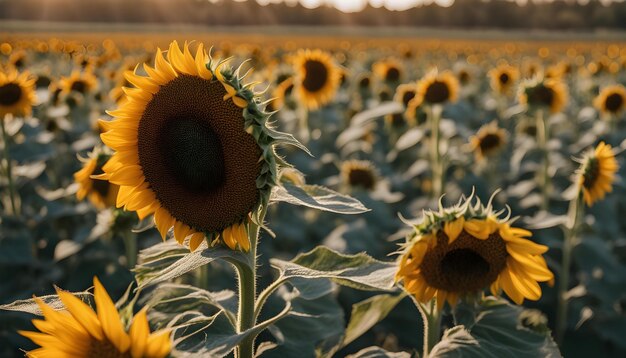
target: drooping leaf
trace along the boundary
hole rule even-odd
[[[389,352],[379,347],[370,347],[363,349],[357,353],[346,356],[346,358],[410,358],[412,354],[405,352]]]
[[[361,202],[349,196],[343,195],[325,187],[316,185],[308,185],[298,186],[288,183],[283,183],[283,185],[275,186],[272,191],[271,200],[275,202],[286,202],[295,205],[300,205],[320,210],[343,214],[357,214],[369,211]]]
[[[475,321],[466,326],[458,325],[446,331],[442,339],[432,350],[429,356],[433,358],[454,357],[521,357],[561,357],[558,347],[547,332],[532,329],[524,326],[520,321],[519,317],[523,310],[522,307],[514,306],[505,301],[491,298],[484,300],[475,316]]]
[[[30,313],[36,315],[42,316],[43,313],[36,302],[34,298],[29,298],[31,299],[18,300],[8,304],[0,305],[0,310],[12,311]],[[56,310],[64,310],[65,306],[57,295],[44,295],[36,298],[40,299],[46,304]],[[86,291],[81,292],[72,292],[73,295],[86,302],[90,301],[94,294]]]
[[[178,244],[174,240],[161,243],[141,251],[139,257],[139,263],[134,269],[139,290],[147,286],[173,279],[207,264],[217,259],[223,259],[234,260],[249,266],[251,265],[247,256],[240,252],[221,247],[211,247],[203,250],[199,250],[192,252],[187,248]]]
[[[346,346],[359,337],[387,316],[400,301],[404,298],[404,294],[398,295],[383,294],[374,296],[353,305],[350,320],[348,324],[342,344],[342,346]]]
[[[291,261],[286,261],[275,259],[270,260],[272,266],[278,269],[283,279],[288,280],[292,277],[315,278],[328,278],[341,285],[363,290],[378,290],[389,291],[393,289],[396,267],[394,263],[378,261],[364,253],[353,255],[345,255],[331,250],[323,246],[319,246],[308,253],[301,254]]]

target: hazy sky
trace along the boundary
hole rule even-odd
[[[328,4],[333,6],[344,12],[351,12],[360,11],[368,2],[375,7],[384,7],[391,10],[405,10],[421,4],[428,4],[435,3],[441,6],[449,6],[453,4],[455,0],[255,0],[260,4],[265,5],[271,3],[278,3],[282,2],[289,3],[299,3],[308,8],[314,8],[319,6]],[[529,1],[542,2],[540,1],[550,2],[555,0],[505,0],[508,1],[517,1],[521,6]],[[584,4],[594,0],[564,0],[567,1],[577,1]],[[622,0],[598,0],[603,3],[609,3],[613,1],[624,1]],[[246,1],[244,0],[235,0],[238,1]]]

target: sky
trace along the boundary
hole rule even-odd
[[[438,5],[446,7],[452,5],[455,0],[256,0],[259,4],[264,5],[271,3],[278,3],[282,2],[294,4],[298,2],[308,8],[315,8],[324,5],[331,5],[344,12],[356,12],[362,10],[368,2],[375,7],[384,7],[390,10],[395,10],[399,11],[408,9],[417,5],[430,4],[434,3]],[[543,1],[550,2],[555,0],[506,0],[509,1],[515,1],[522,5],[530,1],[534,1],[538,2]],[[580,3],[587,3],[595,0],[568,0],[571,1],[577,1]],[[598,0],[603,3],[609,3],[613,1],[624,1],[622,0]]]

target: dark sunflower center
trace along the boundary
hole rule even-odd
[[[370,190],[374,188],[375,184],[375,179],[373,174],[371,170],[364,169],[358,168],[354,168],[349,171],[348,176],[350,186],[355,187],[359,187]]]
[[[553,102],[554,98],[554,94],[553,90],[547,87],[543,83],[533,88],[530,88],[528,94],[528,103],[532,105],[546,106],[550,106]]]
[[[22,95],[22,88],[17,84],[12,82],[4,85],[0,87],[0,105],[6,106],[10,106],[16,104],[20,99]]]
[[[287,97],[291,96],[291,94],[293,90],[294,86],[293,84],[288,84],[290,85],[286,87],[284,91],[284,96]]]
[[[599,161],[595,158],[590,158],[584,171],[583,176],[584,177],[583,184],[584,187],[589,190],[593,187],[597,180],[600,174],[600,168]]]
[[[245,219],[258,203],[260,196],[256,181],[260,174],[262,149],[251,134],[246,132],[242,110],[229,99],[224,101],[226,91],[219,81],[206,80],[195,76],[180,74],[175,79],[160,87],[142,113],[137,134],[137,147],[140,165],[145,178],[160,204],[177,220],[199,231],[208,232],[218,232]]]
[[[484,240],[474,238],[463,230],[460,235],[452,244],[448,244],[448,238],[443,232],[439,232],[437,238],[437,245],[426,253],[420,267],[422,273],[429,286],[451,292],[463,294],[483,290],[496,280],[501,271],[505,268],[508,255],[506,249],[506,244],[499,235],[497,231]]]
[[[51,81],[49,77],[45,76],[39,76],[36,81],[36,88],[42,88],[47,87],[50,85]]]
[[[507,73],[502,73],[501,75],[500,73],[499,80],[501,85],[505,85],[509,83],[510,77]]]
[[[101,341],[92,338],[90,342],[89,350],[85,356],[96,358],[131,358],[130,349],[125,353],[120,353],[116,347],[112,343],[107,340]]]
[[[379,99],[382,101],[387,101],[391,99],[392,95],[387,89],[384,89],[379,92]]]
[[[385,75],[385,80],[389,82],[396,82],[399,80],[400,76],[400,72],[398,68],[394,67],[390,67],[387,71]]]
[[[291,77],[290,75],[286,73],[281,73],[283,74],[279,74],[276,79],[276,83],[277,85],[282,83],[283,82],[287,80]]]
[[[619,111],[622,107],[624,103],[624,99],[621,94],[617,93],[612,93],[606,97],[605,104],[606,111],[615,112]]]
[[[107,198],[111,186],[108,180],[106,180],[92,179],[92,190],[96,192],[103,198]],[[97,165],[92,174],[93,175],[99,175],[105,173],[102,169],[102,164]]]
[[[87,86],[85,82],[81,80],[75,80],[71,85],[70,90],[73,91],[80,92],[78,93],[84,94],[87,88]]]
[[[368,88],[370,84],[370,80],[369,77],[363,77],[359,82],[359,87],[363,89]]]
[[[447,84],[441,81],[435,81],[429,85],[424,96],[425,101],[429,103],[434,104],[442,103],[448,100],[450,96],[450,91]]]
[[[328,70],[325,64],[319,61],[315,60],[307,60],[304,64],[305,75],[304,79],[302,83],[303,87],[309,92],[315,92],[319,91],[324,87],[328,80]]]
[[[405,91],[402,97],[402,101],[405,107],[409,105],[408,104],[415,96],[415,92],[413,91]]]
[[[404,126],[405,122],[404,119],[404,115],[401,113],[395,113],[391,115],[391,123],[393,127],[400,127]]]
[[[482,137],[479,144],[481,152],[488,152],[492,150],[496,149],[500,146],[501,142],[501,138],[497,134],[489,133]]]
[[[200,120],[171,118],[162,132],[167,164],[181,185],[193,192],[205,192],[215,190],[224,183],[225,177],[224,157],[220,140],[208,123]]]
[[[461,83],[465,84],[469,82],[470,78],[470,76],[468,72],[463,71],[459,73],[459,79]]]

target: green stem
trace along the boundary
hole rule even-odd
[[[539,180],[542,197],[542,210],[548,210],[549,206],[549,185],[550,181],[549,174],[549,153],[548,149],[549,133],[549,126],[547,121],[544,116],[543,110],[538,110],[536,113],[536,118],[537,138],[538,146],[542,154],[542,159],[541,170]]]
[[[238,276],[239,300],[237,326],[237,332],[241,333],[255,326],[256,322],[255,306],[256,300],[256,266],[258,237],[261,226],[251,221],[248,227],[248,234],[250,242],[250,249],[247,254],[251,265],[233,261]],[[252,358],[254,355],[254,343],[256,336],[250,335],[239,343],[236,353],[236,358]],[[266,208],[263,208],[259,220],[264,220]]]
[[[428,304],[423,304],[418,302],[417,306],[421,314],[424,326],[424,341],[422,358],[427,358],[434,346],[440,341],[441,323],[441,312],[437,310],[436,304],[436,300],[432,299]]]
[[[560,272],[560,276],[557,294],[557,312],[555,336],[557,343],[562,344],[567,326],[567,319],[568,299],[567,295],[571,262],[571,255],[575,242],[578,226],[578,222],[582,214],[584,207],[582,201],[582,194],[579,192],[576,198],[571,201],[568,212],[568,221],[562,249],[562,258]]]
[[[209,265],[203,265],[196,270],[196,277],[195,275],[196,283],[196,287],[202,288],[203,289],[208,290],[209,274]]]
[[[299,136],[300,141],[304,144],[308,143],[310,138],[309,125],[309,110],[305,106],[301,105],[298,111],[298,128]]]
[[[443,177],[444,171],[443,166],[443,162],[440,151],[440,126],[441,108],[436,105],[432,106],[429,106],[428,113],[429,119],[431,126],[431,159],[433,187],[432,194],[435,199],[439,199],[443,194],[443,183],[444,179]]]
[[[124,244],[127,264],[129,269],[132,269],[136,265],[137,257],[137,241],[136,234],[129,230],[125,230],[127,231],[123,231],[122,236]]]
[[[0,118],[0,125],[2,133],[3,143],[3,155],[7,163],[6,169],[6,173],[8,184],[9,194],[12,212],[13,216],[19,217],[19,212],[17,211],[16,200],[16,193],[12,175],[12,164],[11,159],[9,155],[9,139],[6,130],[5,125],[5,121],[10,119],[9,114],[4,118]]]

